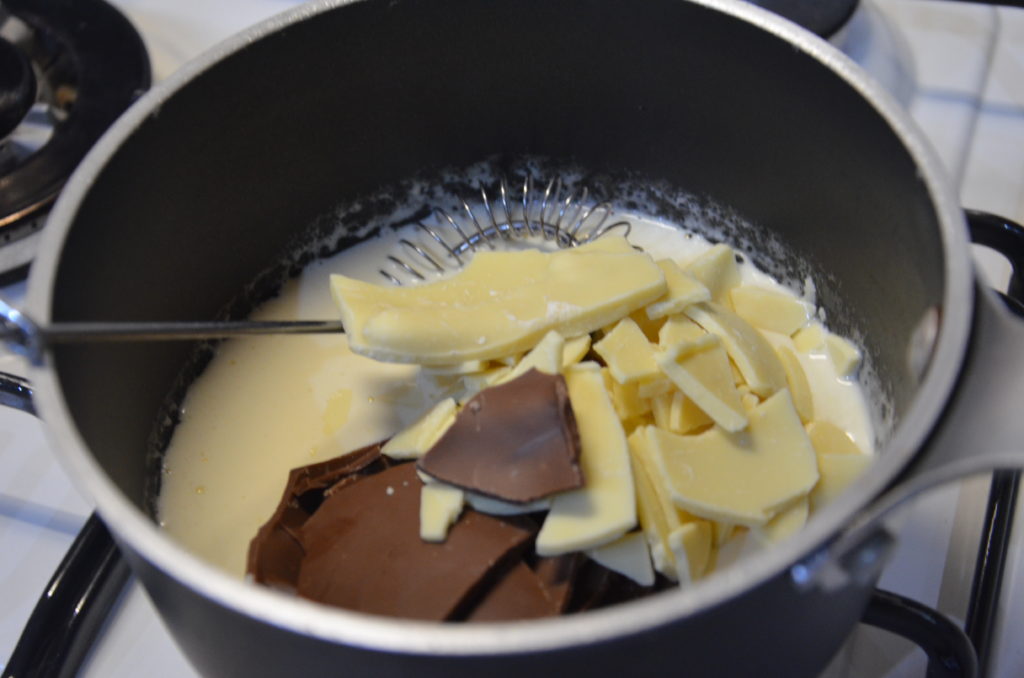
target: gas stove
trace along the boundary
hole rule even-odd
[[[1024,222],[1024,80],[1018,76],[1024,65],[1024,11],[986,5],[923,0],[863,0],[855,13],[831,39],[894,94],[925,132],[941,157],[965,207],[988,210]],[[30,415],[0,407],[0,540],[5,557],[0,563],[0,598],[6,613],[0,622],[0,668],[12,651],[24,625],[58,562],[93,509],[57,464],[44,437],[41,425]],[[901,539],[879,586],[937,609],[959,624],[967,619],[982,527],[989,499],[990,479],[987,475],[936,490],[903,509]],[[294,0],[112,0],[140,33],[156,81],[168,76],[190,58],[237,31],[297,4]],[[196,675],[171,640],[141,588],[131,580],[85,660],[79,675],[113,677],[142,675],[186,677]],[[862,676],[897,678],[925,676],[927,657],[910,642],[863,624],[857,629],[824,674],[830,678]],[[1024,620],[1024,574],[1024,516],[1011,536],[1002,592],[991,614],[989,676],[1024,676],[1024,652],[1012,633]],[[17,127],[43,119],[42,128],[22,130],[19,146],[0,151],[0,164],[14,161],[60,129],[60,97],[40,105],[33,103],[14,118]],[[979,248],[976,253],[983,274],[998,288],[1006,287],[1010,269],[1005,259]],[[12,355],[0,354],[0,371],[24,373],[24,366]],[[24,283],[7,283],[0,294],[16,303],[24,297]],[[149,82],[137,77],[126,96],[130,99]],[[36,231],[42,219],[37,214],[29,230]],[[8,193],[0,183],[0,197]]]
[[[114,120],[150,85],[150,66],[141,37],[121,13],[103,0],[63,0],[45,3],[5,0],[0,5],[0,107],[0,276],[20,276],[33,257],[38,234],[51,204],[78,163]]]

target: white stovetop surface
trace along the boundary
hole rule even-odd
[[[1024,11],[928,0],[875,0],[871,11],[892,21],[913,59],[917,85],[904,91],[909,111],[931,139],[967,207],[986,209],[1022,222],[1024,214]],[[53,458],[39,423],[28,415],[0,408],[0,560],[0,669],[5,664],[42,589],[92,508],[78,493]],[[908,509],[899,547],[883,576],[882,586],[938,608],[960,621],[965,615],[988,482],[987,476],[933,492]],[[131,18],[145,38],[157,80],[168,75],[184,62],[221,39],[257,21],[297,4],[294,0],[112,0]],[[196,675],[170,639],[141,589],[132,581],[81,672],[88,677],[148,676],[187,677]],[[924,655],[904,642],[870,629],[857,631],[829,669],[829,677],[879,676],[911,678],[924,675]],[[1023,628],[1024,612],[1024,547],[1015,549],[1004,586],[1001,629]],[[1000,634],[993,676],[1024,676],[1024,651],[1008,631]],[[982,253],[983,270],[999,284],[1006,284],[1006,262]],[[16,358],[0,354],[0,370],[23,372]],[[23,286],[12,286],[1,291],[16,300],[24,293]]]

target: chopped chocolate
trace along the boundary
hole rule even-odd
[[[468,616],[466,621],[507,621],[540,618],[559,615],[560,611],[558,604],[549,597],[540,578],[525,562],[519,561],[512,566],[490,589]]]
[[[285,591],[294,592],[298,576],[299,568],[304,552],[298,536],[298,531],[310,515],[292,502],[280,504],[270,520],[261,527],[250,543],[248,554],[247,571],[256,582]]]
[[[587,557],[580,567],[575,580],[570,602],[567,610],[572,612],[583,611],[599,607],[609,590],[611,577],[614,573]]]
[[[565,381],[561,375],[551,375],[533,369],[507,383],[485,389],[468,401],[439,440],[419,461],[419,469],[443,482],[499,499],[516,503],[525,503],[562,491],[579,488],[584,482],[578,462],[580,445],[578,432]]]
[[[568,608],[569,613],[605,607],[629,600],[639,599],[657,591],[674,586],[663,578],[659,578],[653,586],[642,586],[623,574],[611,570],[586,557],[576,576],[574,588]]]
[[[467,599],[483,590],[497,572],[527,546],[534,534],[517,525],[467,509],[450,530],[445,543],[425,543],[419,536],[420,481],[413,464],[401,464],[342,488],[327,498],[300,531],[305,554],[298,576],[297,594],[320,602],[369,613],[427,620],[447,620]]]
[[[656,590],[656,585],[643,586],[629,577],[617,572],[611,571],[609,576],[608,587],[600,601],[599,606],[606,607],[627,601],[641,598],[651,594]]]
[[[558,612],[562,613],[568,608],[577,574],[586,556],[578,551],[562,555],[538,558],[533,568],[547,595],[554,603]]]
[[[380,453],[381,443],[376,443],[330,460],[293,469],[289,474],[282,497],[273,515],[259,530],[250,543],[247,562],[247,571],[257,583],[289,591],[295,591],[301,561],[304,553],[299,534],[300,529],[319,506],[325,496],[341,484],[354,481],[366,473],[382,468],[388,462]]]

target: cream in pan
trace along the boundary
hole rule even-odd
[[[343,336],[307,336],[246,339],[225,342],[201,377],[190,387],[180,422],[167,452],[159,511],[161,523],[174,537],[201,557],[239,576],[243,576],[250,539],[276,508],[288,470],[331,458],[389,436],[411,424],[442,396],[426,387],[437,381],[417,378],[421,370],[418,366],[380,363],[350,352]],[[332,317],[338,311],[330,296],[328,276],[336,272],[374,282],[380,282],[379,263],[396,248],[398,234],[369,241],[311,266],[255,314],[259,319]],[[855,379],[841,378],[826,352],[798,350],[791,337],[766,332],[773,345],[790,347],[811,384],[816,420],[830,422],[846,433],[864,453],[872,453],[874,439],[865,394]],[[671,258],[684,265],[712,247],[707,241],[654,221],[634,219],[630,241],[656,258]],[[742,284],[796,295],[745,261],[740,265]],[[739,539],[719,554],[720,565],[752,546]]]

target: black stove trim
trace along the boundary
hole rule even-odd
[[[996,625],[1004,571],[1009,552],[1021,476],[1020,470],[1000,470],[992,474],[986,513],[982,527],[965,624],[965,630],[976,650],[981,675],[987,675],[992,658],[993,638]],[[1002,217],[981,211],[967,210],[966,215],[971,239],[975,243],[989,247],[1005,256],[1010,263],[1012,271],[1007,294],[1002,297],[1008,308],[1020,317],[1024,319],[1024,226]]]

